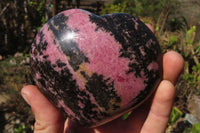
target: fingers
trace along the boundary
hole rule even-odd
[[[168,80],[172,82],[174,85],[177,80],[179,76],[183,69],[184,65],[184,61],[181,55],[176,52],[172,51],[171,51],[169,52],[168,52],[164,55],[163,60],[163,78],[164,80]]]
[[[83,127],[72,121],[68,119],[67,118],[65,125],[65,133],[96,133],[93,128],[87,128]]]
[[[152,102],[152,106],[151,106],[149,114],[147,118],[141,131],[141,133],[164,133],[167,126],[171,111],[172,105],[173,107],[173,102],[175,94],[175,89],[173,85],[170,81],[164,80],[160,83],[160,84],[155,94],[154,98]]]
[[[64,126],[64,118],[62,114],[44,97],[38,89],[37,87],[30,85],[25,87],[24,87],[21,92],[21,93],[23,97],[29,105],[30,105],[35,116],[35,122],[36,120],[34,127],[34,133],[48,133],[52,132],[55,133],[59,133],[63,132]]]
[[[184,63],[184,61],[182,57],[178,53],[171,51],[167,53],[166,53],[163,58],[163,80],[160,84],[154,96],[150,110],[149,114],[147,118],[141,131],[143,133],[152,133],[150,132],[157,133],[161,133],[165,132],[171,112],[171,109],[173,105],[173,101],[175,96],[175,90],[174,85],[183,69]]]

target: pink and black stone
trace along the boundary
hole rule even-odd
[[[162,57],[160,47],[153,33],[137,18],[128,14],[120,13],[98,16],[89,12],[79,9],[72,9],[60,13],[48,21],[41,29],[34,40],[30,54],[31,62],[31,70],[36,84],[42,93],[58,108],[64,112],[72,120],[83,126],[90,127],[98,126],[112,120],[133,109],[139,105],[152,94],[162,78]]]

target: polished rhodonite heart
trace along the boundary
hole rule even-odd
[[[162,57],[159,45],[153,33],[137,18],[128,14],[120,13],[99,16],[83,10],[77,9],[72,9],[60,13],[47,22],[41,29],[37,35],[32,45],[31,54],[30,52],[32,74],[36,84],[42,93],[58,108],[65,112],[68,117],[73,120],[84,126],[91,127],[100,125],[114,119],[136,107],[152,94],[161,79],[162,73]]]

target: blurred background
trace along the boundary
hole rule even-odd
[[[122,12],[131,14],[139,18],[144,22],[152,25],[155,30],[155,34],[161,46],[163,54],[170,50],[178,51],[183,57],[185,61],[185,67],[183,72],[176,85],[177,92],[174,105],[166,133],[200,133],[200,52],[200,0],[129,0],[1,0],[0,3],[0,133],[31,133],[33,130],[34,119],[29,106],[25,103],[20,94],[20,91],[23,86],[33,83],[30,73],[29,64],[29,50],[35,36],[42,26],[52,17],[61,11],[73,8],[81,8],[92,12],[99,15]]]

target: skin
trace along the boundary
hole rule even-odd
[[[78,125],[69,120],[70,119],[65,120],[63,114],[52,105],[38,89],[36,86],[30,85],[24,87],[21,91],[21,93],[26,102],[30,105],[35,116],[34,133],[83,133],[140,133],[164,133],[167,126],[173,104],[174,99],[175,95],[175,88],[174,86],[179,76],[183,69],[184,63],[182,56],[177,53],[173,51],[168,51],[163,57],[163,79],[160,83],[155,93],[145,102],[133,111],[131,115],[125,121],[119,118],[101,126],[94,128],[85,128]]]

